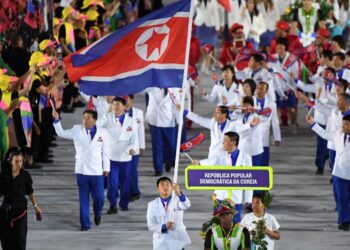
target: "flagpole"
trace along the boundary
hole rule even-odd
[[[177,136],[176,153],[174,171],[173,182],[177,184],[180,153],[180,145],[182,132],[182,128],[184,123],[183,118],[184,109],[185,97],[185,83],[187,80],[187,76],[189,60],[190,44],[192,32],[193,7],[194,3],[193,4],[193,0],[191,0],[191,3],[189,15],[188,30],[187,35],[186,50],[185,59],[185,63],[183,75],[182,91],[181,95],[181,99],[179,115],[178,133]]]

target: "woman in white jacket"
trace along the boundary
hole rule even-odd
[[[217,42],[217,34],[224,25],[224,21],[222,17],[220,21],[220,7],[217,0],[195,0],[195,13],[194,23],[196,27],[196,37],[200,40],[201,44],[206,44],[214,47],[214,49],[208,53],[202,50],[203,61],[202,68],[203,71],[209,72],[210,64],[211,59],[208,54],[211,53],[215,55],[215,47]]]
[[[274,34],[276,24],[277,22],[280,18],[280,12],[277,6],[276,1],[277,0],[257,0],[256,5],[256,6],[264,21],[266,26],[266,30],[260,37],[260,41],[261,41],[260,45],[266,46],[270,46],[271,41],[275,36],[275,32]]]
[[[244,33],[246,38],[247,36],[247,41],[250,41],[254,43],[254,47],[257,51],[258,48],[258,44],[260,43],[260,35],[263,34],[266,30],[266,25],[264,20],[262,16],[256,7],[255,2],[254,0],[248,0],[245,8],[242,9],[241,16],[241,22],[244,26]]]

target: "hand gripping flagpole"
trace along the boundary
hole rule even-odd
[[[184,108],[185,98],[185,81],[187,81],[188,66],[188,62],[190,49],[190,43],[192,31],[193,8],[194,3],[193,0],[191,0],[191,5],[189,15],[188,27],[187,38],[186,48],[185,61],[183,76],[181,99],[179,115],[179,119],[178,130],[177,138],[176,153],[174,171],[173,182],[177,184],[180,153],[181,135],[182,127],[184,122],[183,119]]]

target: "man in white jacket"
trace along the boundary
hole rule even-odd
[[[177,127],[176,126],[176,117],[178,113],[176,109],[176,104],[179,103],[178,89],[174,88],[161,88],[151,87],[144,90],[148,95],[149,99],[145,117],[145,119],[148,123],[152,142],[152,154],[155,176],[160,176],[163,172],[163,166],[164,162],[166,171],[170,171],[171,166],[175,160]]]
[[[251,156],[242,151],[238,149],[239,141],[239,135],[236,133],[231,131],[225,133],[223,143],[223,147],[224,151],[213,156],[207,159],[201,160],[199,161],[195,160],[191,163],[194,165],[209,166],[252,166],[252,161]],[[244,201],[248,203],[252,203],[253,190],[246,191],[243,199],[243,190],[215,190],[215,194],[218,200],[222,201],[226,198],[232,199],[235,204],[235,209],[238,213],[234,215],[234,222],[239,223],[241,219],[242,204]]]
[[[118,190],[120,187],[120,198],[119,205],[122,211],[127,211],[130,197],[130,176],[132,165],[132,157],[135,153],[136,148],[135,144],[137,133],[135,125],[132,118],[125,113],[125,109],[126,101],[125,97],[115,97],[111,105],[112,112],[107,113],[101,120],[99,124],[105,128],[108,135],[107,146],[108,153],[111,161],[111,170],[108,181],[108,186],[107,197],[110,203],[110,209],[106,212],[109,214],[114,214],[118,212],[117,208]]]
[[[190,200],[181,192],[178,184],[172,184],[171,180],[167,177],[162,177],[157,180],[157,190],[160,196],[152,201],[148,203],[147,214],[147,223],[149,231],[153,232],[153,250],[180,250],[191,243],[190,239],[186,231],[186,228],[183,222],[183,211],[190,207]]]
[[[79,189],[80,217],[81,230],[86,231],[90,229],[91,225],[89,216],[89,197],[92,196],[94,213],[95,214],[94,221],[96,225],[99,225],[101,221],[101,215],[104,202],[104,193],[103,176],[107,176],[110,171],[110,166],[109,157],[106,148],[106,143],[107,135],[105,130],[99,127],[96,127],[97,111],[87,110],[83,112],[82,125],[75,125],[72,129],[64,130],[59,119],[59,115],[53,108],[54,125],[57,135],[63,138],[73,140],[76,152],[75,160],[76,158],[75,169],[77,184]]]
[[[334,165],[332,173],[333,182],[335,193],[337,207],[338,217],[338,229],[340,230],[349,231],[350,227],[350,114],[345,114],[342,119],[342,130],[338,130],[332,137],[336,152],[336,156]],[[313,123],[314,120],[309,118],[308,122],[313,124],[312,127],[313,130],[320,134],[324,133],[324,129],[316,123]]]

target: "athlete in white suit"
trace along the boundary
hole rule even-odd
[[[147,214],[147,224],[149,231],[153,232],[153,250],[180,250],[191,243],[190,239],[186,231],[186,228],[183,222],[183,211],[189,208],[191,204],[189,200],[180,190],[179,185],[175,184],[172,184],[171,180],[167,177],[162,177],[157,180],[157,189],[160,195],[161,196],[148,203]]]
[[[72,129],[64,130],[59,119],[59,114],[53,109],[54,125],[57,135],[66,139],[73,140],[76,152],[75,172],[79,191],[80,213],[80,218],[81,230],[84,231],[90,229],[91,225],[89,215],[89,197],[92,195],[94,212],[95,216],[94,220],[96,225],[99,225],[101,220],[101,214],[104,202],[104,194],[103,175],[107,176],[110,171],[110,165],[108,153],[106,149],[107,132],[102,128],[96,126],[97,114],[95,111],[87,110],[83,112],[82,125],[75,125]]]
[[[160,88],[152,87],[145,90],[148,95],[148,104],[145,119],[148,122],[151,135],[152,145],[152,154],[154,170],[156,176],[160,176],[163,172],[163,166],[164,162],[168,172],[175,159],[176,147],[176,137],[177,133],[176,122],[176,117],[178,113],[176,109],[176,103],[180,103],[178,93],[174,88],[166,88],[162,89]]]
[[[236,133],[231,131],[224,134],[223,145],[223,151],[207,159],[198,161],[193,161],[192,165],[211,166],[252,166],[252,161],[250,156],[244,152],[238,149],[239,141],[239,135]],[[252,203],[253,190],[246,191],[243,199],[243,190],[215,190],[215,194],[217,199],[222,201],[226,198],[232,199],[235,203],[235,208],[238,212],[234,217],[234,222],[236,223],[240,222],[241,217],[242,205],[243,202]]]
[[[118,190],[120,187],[120,198],[119,205],[122,210],[128,210],[128,205],[130,197],[130,176],[132,165],[132,157],[135,153],[136,147],[137,130],[132,118],[123,111],[125,111],[126,99],[121,97],[116,97],[112,102],[112,112],[107,113],[101,120],[100,123],[106,130],[108,134],[107,147],[111,162],[111,172],[109,176],[107,197],[110,203],[110,208],[108,211],[109,214],[117,213],[117,208]]]

